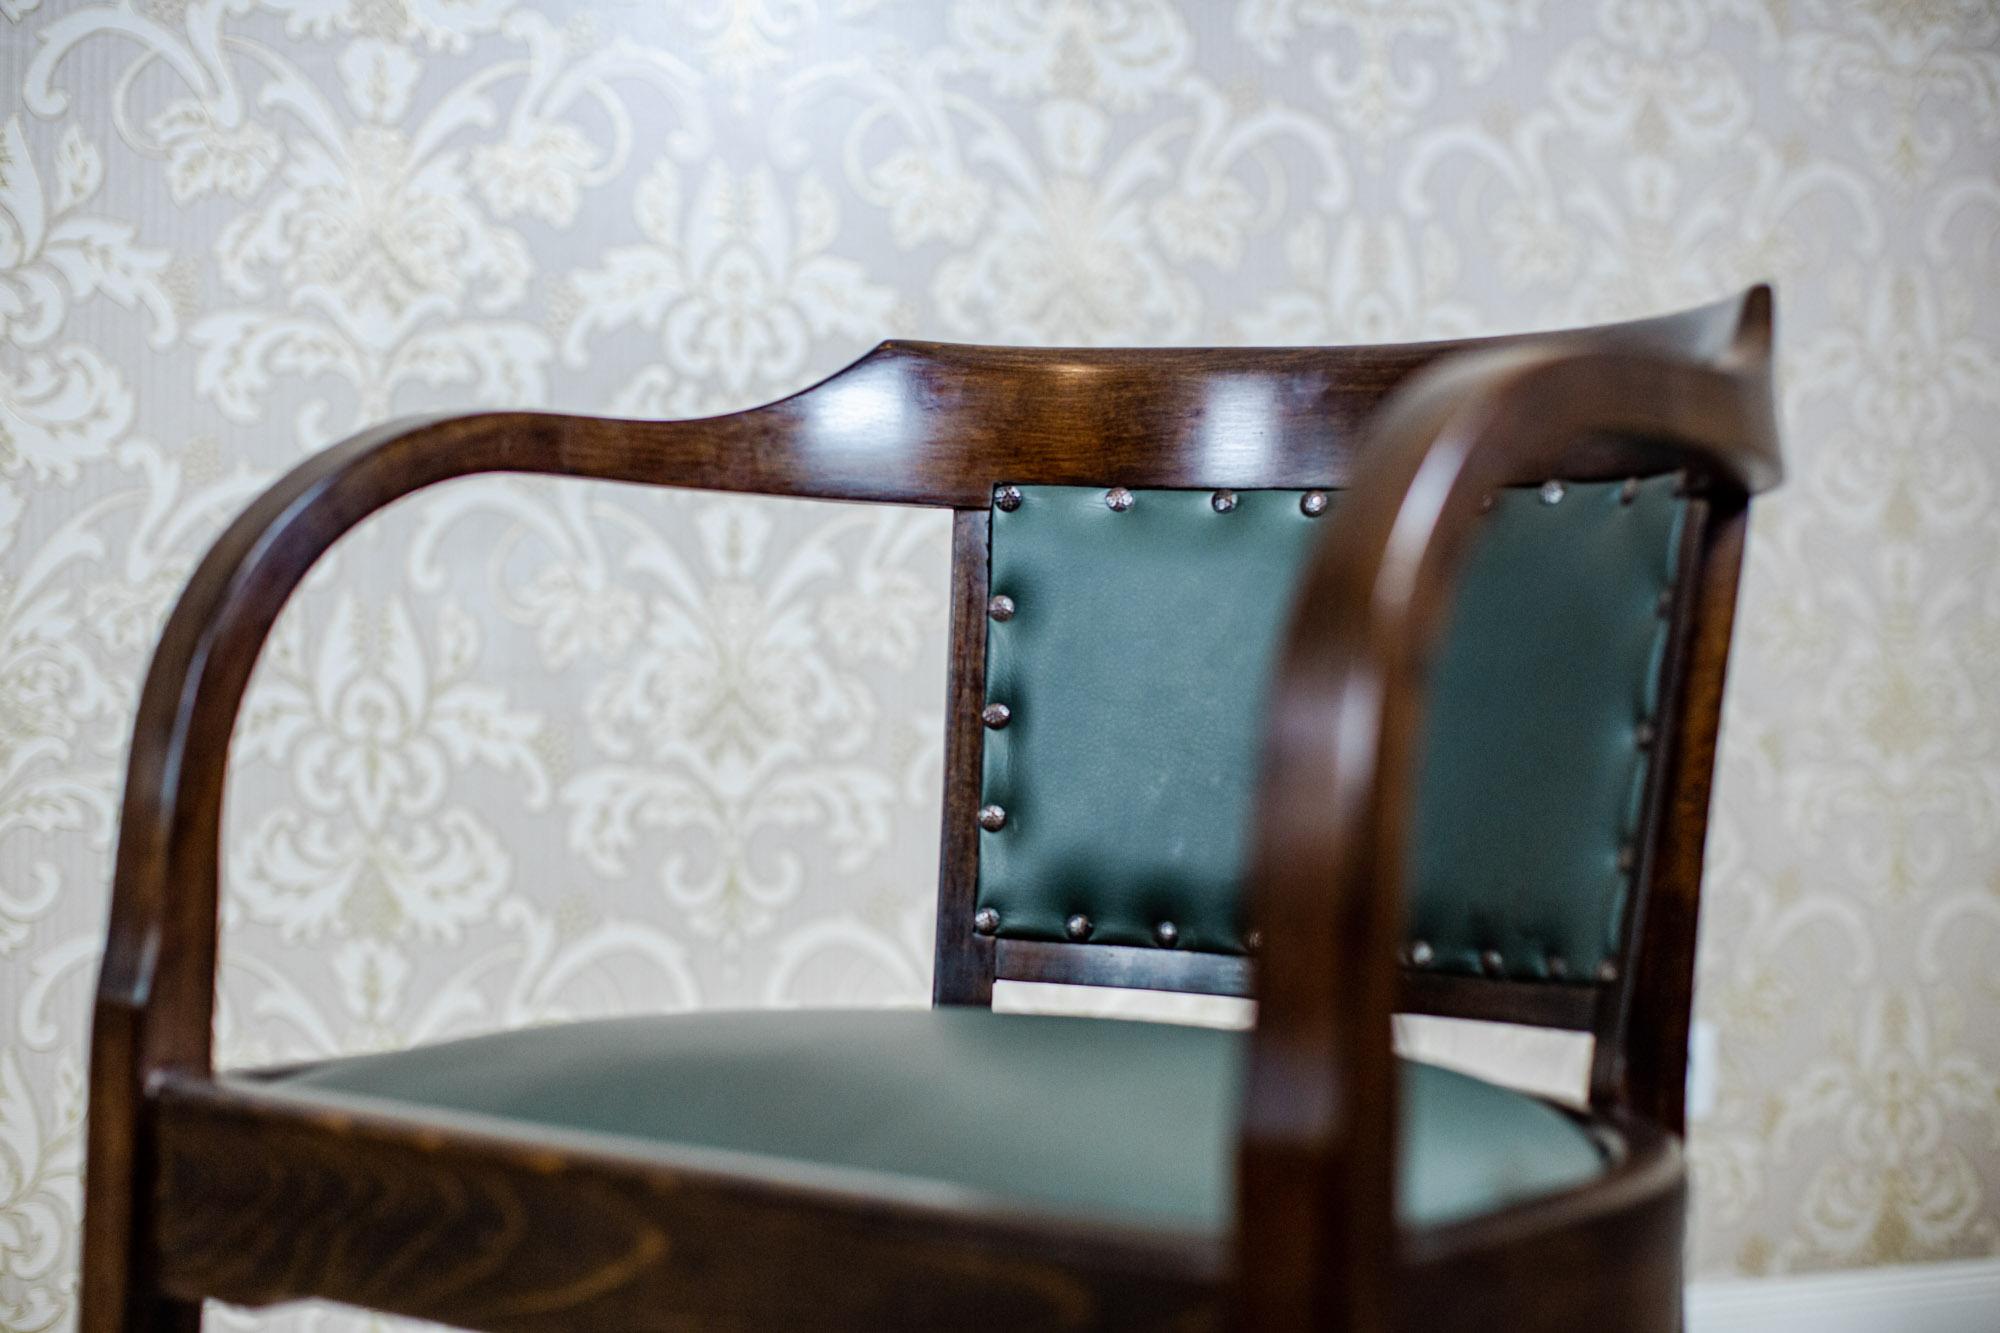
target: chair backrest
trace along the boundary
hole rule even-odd
[[[1341,521],[1339,493],[1320,490],[1146,490],[1006,486],[992,516],[976,932],[1002,940],[1081,943],[1239,955],[1250,948],[1243,884],[1266,693],[1300,565],[1320,529]],[[1558,484],[1501,493],[1461,591],[1432,701],[1425,778],[1416,819],[1407,956],[1411,966],[1446,974],[1566,981],[1615,972],[1654,733],[1669,607],[1686,503],[1671,476],[1641,481]]]
[[[985,397],[1001,414],[983,427],[1022,446],[994,459],[984,507],[958,507],[952,673],[935,996],[940,1003],[988,1003],[996,978],[1248,995],[1257,937],[1245,914],[1245,875],[1266,690],[1299,570],[1314,538],[1341,520],[1341,496],[1373,407],[1409,375],[1441,357],[1513,339],[1362,349],[1034,353],[933,346],[905,350],[966,368],[1006,356],[1013,390]],[[1675,955],[1665,973],[1688,974],[1720,687],[1747,498],[1739,489],[1676,472],[1642,441],[1590,441],[1559,477],[1522,477],[1496,493],[1457,597],[1434,679],[1411,852],[1402,1009],[1598,1032],[1630,1009],[1630,964],[1642,944]],[[1594,348],[1638,346],[1708,363],[1726,355],[1758,301],[1755,295],[1657,320],[1541,336]],[[1640,902],[1669,898],[1642,933]]]
[[[1403,1008],[1594,1030],[1603,1074],[1629,1029],[1651,1034],[1618,1080],[1650,1091],[1656,1121],[1677,1125],[1708,789],[1750,486],[1776,477],[1768,372],[1770,297],[1762,288],[1707,307],[1631,324],[1518,338],[1364,348],[1035,350],[891,342],[791,398],[721,417],[656,423],[503,411],[385,424],[313,456],[272,486],[217,539],[169,616],[141,698],[125,798],[97,1020],[136,1053],[126,1092],[139,1099],[148,1069],[210,1066],[226,745],[258,652],[286,599],[330,543],[393,499],[456,476],[516,472],[953,509],[952,625],[934,999],[943,1004],[988,1003],[996,978],[1249,994],[1252,941],[1238,903],[1257,713],[1289,581],[1314,530],[1342,531],[1338,491],[1354,477],[1370,414],[1420,370],[1433,390],[1457,373],[1435,363],[1570,366],[1570,378],[1536,382],[1579,407],[1643,365],[1647,412],[1623,413],[1601,400],[1567,419],[1662,430],[1662,439],[1559,440],[1561,501],[1538,510],[1545,478],[1476,474],[1499,492],[1485,554],[1461,589],[1463,629],[1444,661],[1434,780],[1424,788]],[[1718,460],[1677,498],[1657,476],[1691,457]],[[1741,459],[1673,445],[1734,436]],[[1661,583],[1672,584],[1656,620],[1634,610]],[[1016,597],[1014,620],[990,619],[992,595]],[[1271,959],[1267,995],[1291,966]],[[1317,518],[1297,506],[1328,492]]]
[[[261,1116],[280,1135],[278,1108],[211,1074],[226,744],[261,644],[308,569],[344,533],[394,499],[451,478],[507,471],[953,508],[952,656],[935,998],[982,1003],[997,977],[1245,992],[1256,945],[1241,910],[1248,775],[1289,583],[1302,579],[1278,674],[1258,821],[1256,908],[1274,923],[1255,992],[1264,1005],[1248,1050],[1232,1266],[1249,1325],[1378,1327],[1388,1307],[1397,1083],[1389,1046],[1399,894],[1367,891],[1408,864],[1416,886],[1404,978],[1407,1007],[1581,1027],[1616,1038],[1651,1021],[1646,1052],[1600,1040],[1598,1062],[1647,1061],[1608,1080],[1642,1151],[1549,1241],[1557,1249],[1637,1196],[1648,1235],[1679,1215],[1679,1162],[1658,1130],[1676,1128],[1709,776],[1750,489],[1778,474],[1769,374],[1768,291],[1680,315],[1511,346],[1072,353],[888,343],[821,384],[760,409],[686,422],[632,422],[507,411],[381,425],[307,459],[266,490],[211,546],[168,619],[139,701],[94,1022],[86,1294],[93,1328],[155,1303],[144,1261],[175,1238],[142,1221],[166,1105],[188,1145]],[[481,1149],[499,1185],[566,1165],[594,1198],[610,1161],[494,1141]],[[427,1130],[341,1115],[314,1125],[391,1158],[440,1156]],[[1052,1241],[1136,1274],[1129,1236],[1067,1228]],[[880,1229],[875,1204],[814,1187],[825,1216]],[[1362,422],[1411,374],[1463,349],[1475,359],[1431,368],[1365,437]],[[1467,525],[1490,490],[1485,547],[1455,584]],[[1460,1261],[1464,1233],[1446,1229],[1421,1262]],[[987,1234],[1019,1240],[1022,1219],[1003,1216]],[[1381,444],[1375,467],[1353,466],[1366,438]],[[654,1171],[678,1189],[702,1172]],[[1480,1224],[1511,1235],[1520,1213]]]

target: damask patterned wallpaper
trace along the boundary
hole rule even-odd
[[[1722,766],[1699,997],[1713,1087],[1694,1132],[1697,1270],[1753,1274],[2000,1252],[2000,121],[2000,14],[1989,0],[956,0],[544,0],[0,0],[0,1063],[0,1327],[63,1328],[73,1315],[82,1060],[124,750],[138,680],[166,606],[219,526],[282,468],[364,423],[435,407],[520,403],[635,414],[709,413],[789,392],[891,335],[1035,343],[1366,342],[1608,319],[1694,302],[1766,275],[1779,283],[1792,482],[1758,514]],[[232,1063],[399,1045],[483,1028],[655,1006],[922,1002],[927,984],[942,693],[946,526],[939,516],[501,480],[453,485],[405,503],[346,542],[281,624],[235,741],[220,1047]],[[348,1329],[353,1317],[310,1309],[231,1326]]]

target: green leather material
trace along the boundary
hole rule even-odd
[[[1317,519],[1303,514],[1298,491],[1240,491],[1230,512],[1217,512],[1208,491],[1137,491],[1128,510],[1112,511],[1101,488],[1022,487],[1019,508],[992,512],[990,590],[1014,600],[1013,617],[988,624],[987,696],[1012,710],[1006,726],[985,732],[983,800],[1007,811],[1002,827],[981,832],[979,905],[998,912],[1000,936],[1064,941],[1071,916],[1088,918],[1092,943],[1154,946],[1160,922],[1173,923],[1179,948],[1240,953],[1252,798],[1269,684],[1298,573],[1314,539],[1339,520],[1339,498]],[[1534,488],[1502,492],[1467,563],[1434,682],[1411,848],[1410,935],[1431,947],[1435,968],[1471,972],[1494,950],[1508,976],[1547,977],[1550,957],[1581,978],[1616,951],[1629,883],[1619,851],[1636,834],[1648,757],[1637,728],[1654,711],[1666,629],[1656,604],[1673,577],[1683,507],[1671,477],[1652,478],[1627,502],[1620,483],[1569,485],[1552,505]]]
[[[283,1078],[283,1084],[647,1141],[743,1153],[804,1176],[830,1168],[865,1171],[988,1200],[1183,1230],[1221,1232],[1231,1225],[1236,1120],[1246,1033],[1162,1024],[1016,1015],[959,1007],[932,1011],[769,1011],[619,1019],[532,1029],[324,1064]],[[1579,1123],[1531,1097],[1434,1067],[1404,1064],[1400,1216],[1411,1226],[1443,1223],[1582,1184],[1605,1171],[1605,1155]]]

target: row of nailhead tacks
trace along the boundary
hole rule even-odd
[[[1429,967],[1435,960],[1435,951],[1429,943],[1423,940],[1413,940],[1402,950],[1402,960],[1406,965],[1419,968]],[[1490,948],[1480,952],[1479,961],[1481,970],[1489,976],[1502,979],[1506,974],[1504,957],[1499,950]],[[1567,980],[1570,974],[1567,961],[1562,954],[1551,952],[1544,957],[1545,976],[1553,980]],[[1616,981],[1620,972],[1614,959],[1607,958],[1600,963],[1596,971],[1597,980],[1604,982]]]
[[[1435,951],[1427,941],[1414,940],[1404,949],[1403,961],[1413,967],[1426,967],[1435,961]],[[1013,716],[1008,705],[994,700],[983,707],[980,720],[990,729],[1004,728]],[[1299,507],[1307,517],[1318,517],[1328,510],[1328,492],[1315,488],[1302,494]],[[1076,913],[1066,918],[1065,932],[1073,941],[1086,942],[1094,931],[1094,924],[1086,914]],[[976,819],[990,833],[1003,829],[1007,821],[1007,811],[998,804],[982,805]],[[1023,499],[1019,486],[1007,484],[995,488],[994,504],[1004,512],[1017,511]],[[989,617],[998,623],[1010,620],[1017,610],[1012,597],[998,593],[988,600]],[[1118,485],[1107,490],[1103,501],[1112,512],[1127,512],[1136,501],[1130,489]],[[978,933],[989,936],[998,932],[999,911],[989,906],[976,911],[973,924]],[[1554,506],[1566,498],[1566,486],[1559,480],[1544,481],[1537,494],[1544,504]],[[1210,505],[1218,513],[1230,513],[1238,506],[1237,492],[1224,487],[1213,492]],[[1498,949],[1487,949],[1480,954],[1481,969],[1494,977],[1505,975],[1504,958]],[[1153,935],[1161,947],[1174,948],[1180,939],[1177,926],[1170,920],[1156,924]],[[1635,727],[1634,740],[1639,749],[1649,748],[1655,739],[1655,724],[1643,718]],[[1544,959],[1547,976],[1559,980],[1568,977],[1567,960],[1553,952]],[[1636,850],[1629,842],[1620,849],[1618,867],[1621,874],[1630,874],[1636,865]],[[1620,502],[1628,505],[1636,501],[1640,484],[1637,478],[1628,478],[1620,488]],[[1598,980],[1609,983],[1618,979],[1616,960],[1604,959],[1597,969]],[[1656,609],[1662,617],[1671,610],[1672,588],[1662,590]],[[1261,943],[1261,932],[1250,931],[1245,942],[1253,953]],[[1496,497],[1490,493],[1481,502],[1482,513],[1491,509]]]
[[[1005,512],[1017,511],[1024,498],[1018,485],[1006,484],[996,487],[994,494],[994,506]],[[1105,506],[1115,512],[1126,512],[1134,506],[1136,497],[1127,487],[1117,486],[1106,490],[1104,497]],[[1327,491],[1315,489],[1303,493],[1299,507],[1308,517],[1318,517],[1327,510],[1329,499]],[[1217,513],[1229,513],[1237,507],[1238,499],[1236,491],[1224,488],[1213,491],[1210,504]]]
[[[1307,517],[1318,517],[1328,509],[1329,497],[1325,490],[1313,489],[1305,492],[1300,498],[1300,508]],[[1012,512],[1018,509],[1024,497],[1018,485],[1005,484],[995,488],[994,505],[1003,511]],[[1126,487],[1116,486],[1105,491],[1104,502],[1110,510],[1121,513],[1130,510],[1135,503],[1134,493]],[[1538,493],[1543,503],[1552,506],[1560,503],[1567,494],[1565,483],[1552,479],[1542,483]],[[1211,506],[1218,513],[1231,513],[1238,505],[1237,491],[1225,488],[1212,492]],[[1626,479],[1620,490],[1620,502],[1629,505],[1636,500],[1640,487],[1640,481],[1635,477]],[[1496,496],[1489,492],[1481,501],[1482,512],[1492,509]]]

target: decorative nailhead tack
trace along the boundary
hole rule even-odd
[[[1006,484],[995,488],[994,503],[997,508],[1010,513],[1019,508],[1022,501],[1022,493],[1018,485]]]
[[[1245,946],[1248,953],[1255,954],[1262,950],[1264,939],[1263,932],[1258,929],[1248,931],[1245,937]]]
[[[1597,969],[1597,977],[1600,982],[1609,983],[1617,981],[1619,977],[1619,968],[1615,960],[1607,959],[1601,962]]]
[[[1649,720],[1642,720],[1635,726],[1633,739],[1636,746],[1641,749],[1646,749],[1653,745],[1657,736],[1655,725]]]
[[[1481,952],[1480,959],[1481,967],[1489,976],[1498,977],[1504,972],[1504,960],[1502,955],[1498,950],[1489,949]]]
[[[1231,489],[1219,489],[1214,492],[1211,498],[1212,508],[1218,513],[1229,513],[1237,507],[1237,494]]]
[[[1560,980],[1565,979],[1568,975],[1569,969],[1566,959],[1560,954],[1551,952],[1545,959],[1545,967],[1547,974],[1551,979]]]
[[[1635,869],[1637,862],[1637,851],[1634,845],[1628,843],[1620,847],[1618,855],[1617,864],[1619,872],[1623,874],[1629,874]]]
[[[1640,483],[1636,476],[1625,480],[1621,487],[1619,497],[1622,505],[1632,505],[1636,500],[1640,491]]]
[[[1108,508],[1115,512],[1123,512],[1130,509],[1135,501],[1132,492],[1124,487],[1114,487],[1107,491],[1105,498],[1105,502]]]
[[[1661,590],[1656,600],[1655,614],[1663,618],[1671,613],[1674,601],[1674,588],[1670,586]]]
[[[1324,513],[1328,506],[1328,496],[1324,490],[1309,490],[1301,497],[1300,508],[1307,517],[1317,517]]]
[[[1563,483],[1558,480],[1551,479],[1543,483],[1539,491],[1540,498],[1544,504],[1553,506],[1561,502],[1566,493],[1566,488]]]
[[[1497,498],[1495,494],[1489,491],[1481,497],[1478,507],[1478,512],[1482,514],[1491,512],[1495,505]]]
[[[1004,808],[996,804],[989,804],[979,809],[977,817],[980,826],[987,831],[998,831],[1005,826],[1008,816]]]
[[[1009,596],[1003,594],[990,597],[988,605],[988,613],[991,619],[998,622],[1008,621],[1014,616],[1016,609],[1015,601]]]
[[[1011,719],[1011,709],[1004,703],[995,702],[987,705],[982,709],[981,718],[984,725],[992,729],[1004,728]]]
[[[1172,921],[1162,921],[1156,925],[1153,932],[1156,940],[1161,947],[1172,949],[1178,944],[1179,934],[1177,926]]]
[[[1430,965],[1433,961],[1435,956],[1433,947],[1426,941],[1420,940],[1414,940],[1408,947],[1408,958],[1410,963],[1415,966],[1422,967]]]
[[[1077,941],[1087,940],[1093,932],[1094,926],[1090,919],[1085,914],[1077,913],[1068,917],[1065,923],[1066,932],[1070,939]]]
[[[974,926],[977,933],[990,936],[997,931],[1000,919],[997,910],[991,907],[984,907],[977,910],[974,917]]]

